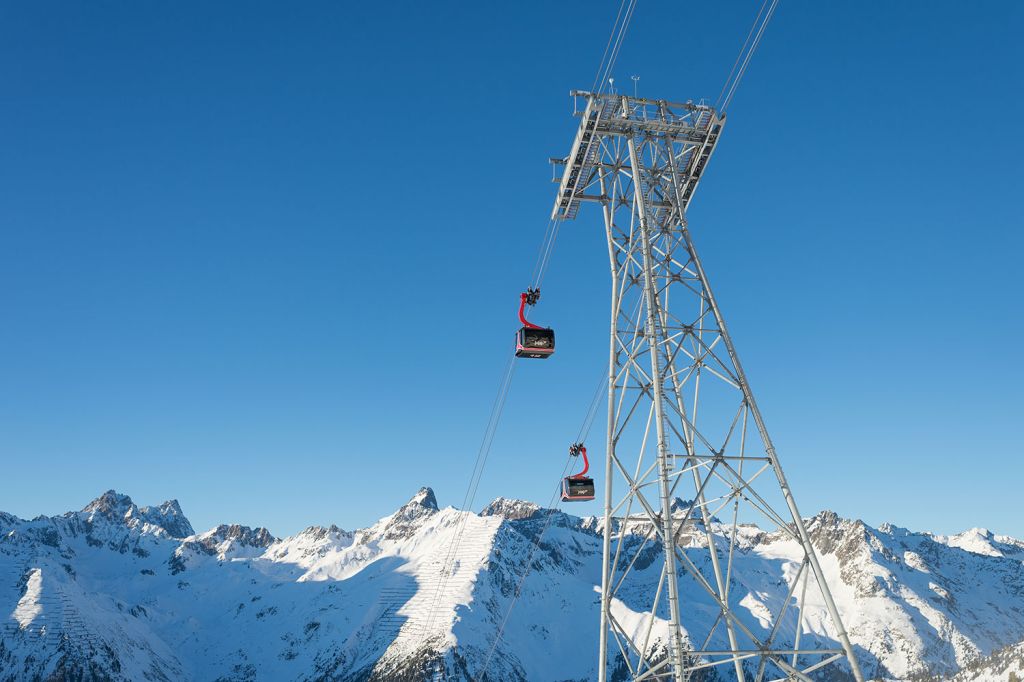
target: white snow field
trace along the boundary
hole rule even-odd
[[[314,527],[280,540],[264,529],[225,524],[197,535],[175,501],[141,509],[127,496],[108,491],[79,512],[25,521],[0,512],[0,682],[31,680],[149,680],[188,681],[369,680],[588,681],[596,678],[601,542],[599,522],[500,498],[478,514],[438,508],[432,491],[425,487],[393,514],[362,530]],[[886,525],[876,529],[825,511],[809,520],[809,529],[866,675],[878,680],[954,680],[968,682],[1023,678],[1024,596],[1024,542],[976,528],[955,536],[935,536]],[[783,536],[747,526],[729,592],[748,616],[749,627],[764,630],[772,613],[778,613],[798,566],[799,548]],[[626,592],[612,607],[620,623],[641,629],[650,618],[639,599],[658,583],[658,547],[651,546],[648,565],[635,566],[636,599]],[[694,636],[710,627],[717,613],[703,592],[683,582],[684,618]],[[834,633],[821,603],[805,612],[804,640],[834,647]],[[701,533],[684,540],[695,564],[707,562]],[[658,620],[649,647],[663,647],[666,627]],[[820,680],[843,679],[841,666],[820,671]],[[506,617],[528,563],[531,569],[510,616]]]

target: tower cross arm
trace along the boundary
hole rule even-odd
[[[580,202],[589,199],[586,190],[596,183],[608,148],[623,138],[653,136],[663,139],[670,146],[688,146],[697,150],[690,158],[693,162],[679,167],[686,176],[677,179],[680,185],[689,185],[692,189],[684,194],[684,200],[689,201],[692,190],[719,138],[725,119],[715,108],[705,104],[691,102],[679,103],[608,93],[572,91],[574,98],[585,98],[585,107],[577,112],[581,119],[571,150],[565,158],[550,160],[563,168],[552,213],[552,220],[573,220],[578,213]]]

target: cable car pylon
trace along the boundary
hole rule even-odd
[[[564,167],[552,215],[553,222],[573,219],[584,202],[601,206],[608,248],[612,281],[598,680],[690,680],[715,668],[724,679],[864,680],[805,524],[799,511],[695,247],[685,213],[720,136],[726,117],[712,106],[694,102],[675,103],[613,93],[573,91],[581,121]],[[778,533],[796,548],[782,593],[770,599],[739,588],[745,571],[754,570],[744,529],[749,522]]]

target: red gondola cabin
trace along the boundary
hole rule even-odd
[[[570,477],[564,478],[562,484],[562,493],[561,497],[562,501],[570,502],[575,501],[589,501],[595,499],[595,488],[593,479],[588,477],[575,477]]]
[[[535,358],[544,359],[553,354],[555,345],[554,333],[552,329],[523,326],[516,335],[516,357]]]

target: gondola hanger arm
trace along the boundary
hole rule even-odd
[[[586,478],[587,472],[590,468],[590,460],[587,459],[587,446],[582,444],[579,447],[579,454],[583,456],[583,471],[570,477],[573,478]]]
[[[533,329],[543,329],[539,326],[531,323],[525,318],[525,308],[528,303],[531,296],[529,292],[523,292],[521,295],[521,301],[519,311],[519,319],[521,324],[525,327]]]

